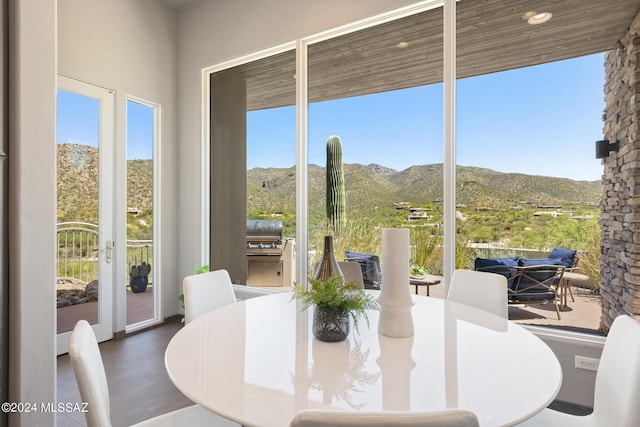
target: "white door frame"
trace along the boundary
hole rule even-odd
[[[114,206],[115,126],[115,91],[64,76],[58,75],[58,89],[97,99],[100,105],[99,148],[99,238],[99,274],[98,323],[92,326],[99,342],[111,339],[113,335],[113,292],[115,257],[114,250]],[[65,332],[57,335],[57,355],[67,353],[71,332]]]

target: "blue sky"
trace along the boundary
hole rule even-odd
[[[604,54],[597,54],[579,58],[459,80],[457,86],[457,164],[484,167],[500,171],[571,178],[578,180],[600,180],[602,173],[601,161],[595,158],[594,140],[602,139],[602,115],[604,108]],[[330,135],[339,135],[343,143],[343,159],[345,163],[376,163],[398,170],[414,165],[443,162],[442,84],[312,104],[309,108],[309,162],[321,165],[325,164],[325,142]],[[289,167],[295,164],[295,109],[290,107],[248,113],[247,167]]]
[[[457,86],[457,164],[484,167],[500,171],[571,178],[578,180],[600,180],[602,172],[601,162],[595,158],[594,140],[602,139],[602,115],[604,107],[604,54],[597,54],[579,58],[459,80]],[[398,170],[415,165],[441,163],[443,158],[442,84],[311,104],[309,108],[309,162],[324,165],[326,139],[332,135],[339,135],[343,143],[343,159],[345,163],[376,163]],[[247,113],[247,167],[292,167],[295,163],[295,107],[286,107]],[[97,101],[59,90],[58,99],[58,143],[80,143],[97,146]],[[152,157],[153,110],[129,100],[127,110],[127,159],[148,159]]]
[[[99,135],[98,129],[99,125],[99,100],[58,89],[57,108],[58,119],[57,124],[57,143],[61,144],[68,143],[80,144],[98,147]],[[127,159],[151,159],[153,152],[153,108],[133,101],[127,100]]]
[[[98,147],[99,101],[96,99],[61,90],[57,91],[57,143],[71,143],[89,145],[94,147]]]
[[[154,111],[152,107],[129,100],[127,102],[127,159],[151,159],[153,156],[153,140],[154,118]]]

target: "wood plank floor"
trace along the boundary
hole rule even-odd
[[[101,343],[100,347],[109,385],[111,404],[111,420],[114,427],[127,426],[151,417],[175,410],[193,404],[172,383],[166,372],[164,364],[164,354],[169,341],[180,328],[182,323],[176,320],[125,338]],[[78,389],[68,355],[62,355],[57,357],[57,402],[62,403],[72,403],[81,402]],[[58,427],[85,426],[86,422],[83,413],[58,413],[56,422]]]

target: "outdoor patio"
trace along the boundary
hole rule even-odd
[[[581,332],[604,335],[599,329],[601,308],[599,295],[591,289],[574,286],[571,287],[575,302],[568,297],[567,307],[560,307],[561,320],[557,320],[555,309],[552,303],[525,306],[509,305],[509,319],[518,323],[542,326],[577,332]],[[430,288],[430,296],[439,298],[443,298],[444,288],[440,285],[435,285]],[[420,295],[426,295],[426,290],[422,286],[419,290]]]
[[[81,319],[85,319],[92,324],[96,323],[98,319],[98,301],[93,301],[79,304],[63,307],[57,309],[57,333],[67,332],[72,330],[77,321]],[[129,325],[153,318],[153,288],[149,287],[145,292],[137,293],[133,293],[127,290],[127,325]]]

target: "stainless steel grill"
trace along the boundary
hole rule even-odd
[[[294,239],[282,239],[282,221],[276,220],[249,220],[247,224],[247,284],[253,286],[291,286],[295,276],[294,271],[295,243]]]
[[[282,252],[282,242],[278,241],[268,242],[269,241],[251,242],[247,241],[247,255],[280,255]]]

